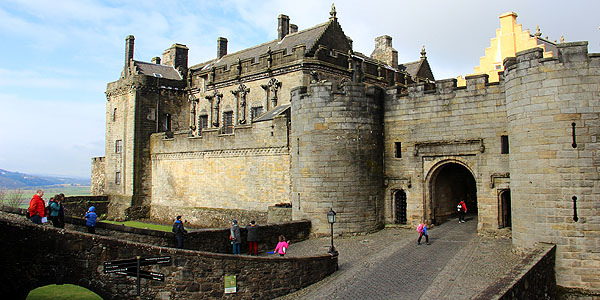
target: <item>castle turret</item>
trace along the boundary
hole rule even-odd
[[[369,232],[377,229],[382,223],[381,209],[383,204],[383,147],[382,102],[380,90],[373,87],[367,88],[362,84],[345,83],[342,93],[334,92],[332,82],[311,84],[309,94],[305,86],[292,90],[292,150],[292,195],[293,219],[311,219],[314,234],[321,235],[328,234],[330,229],[326,215],[330,208],[337,212],[336,232],[348,234]]]
[[[600,274],[600,259],[598,255],[598,200],[600,196],[600,185],[597,135],[600,130],[597,120],[600,107],[598,100],[600,66],[597,56],[587,54],[587,42],[558,44],[558,59],[543,58],[543,49],[535,48],[519,52],[515,59],[505,59],[505,70],[506,102],[510,143],[510,176],[513,244],[517,247],[531,247],[537,242],[557,244],[556,260],[557,284],[566,287],[588,288],[595,286],[597,291]]]

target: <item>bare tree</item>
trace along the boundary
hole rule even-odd
[[[24,192],[22,188],[17,189],[7,193],[6,194],[4,202],[6,205],[14,207],[19,207],[22,203]]]

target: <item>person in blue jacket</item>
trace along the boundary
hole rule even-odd
[[[427,225],[425,224],[420,224],[418,227],[417,231],[420,233],[418,240],[418,245],[421,245],[421,240],[424,235],[426,239],[426,244],[429,245],[430,245],[427,232]]]
[[[97,216],[95,212],[95,207],[93,206],[92,205],[89,209],[89,210],[84,217],[86,220],[86,226],[88,230],[88,233],[92,233],[93,234],[95,233],[95,229],[97,218]]]
[[[177,246],[175,247],[182,249],[184,246],[184,234],[188,232],[187,231],[184,227],[184,226],[181,220],[182,216],[177,216],[175,221],[173,225],[172,231],[175,235]]]

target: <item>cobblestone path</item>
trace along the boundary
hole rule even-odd
[[[295,293],[279,298],[280,300],[299,299],[341,299],[345,300],[368,299],[466,299],[475,297],[479,292],[509,271],[520,259],[510,252],[510,240],[504,239],[483,238],[476,235],[477,220],[473,219],[461,224],[453,219],[430,230],[429,235],[431,245],[417,245],[416,240],[419,234],[413,229],[388,228],[370,235],[336,239],[335,244],[340,253],[339,262],[340,270],[322,281]],[[328,239],[315,239],[290,246],[290,255],[305,255],[326,252],[330,243]]]

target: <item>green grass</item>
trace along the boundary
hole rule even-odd
[[[119,225],[124,224],[125,226],[137,228],[146,229],[156,230],[158,231],[171,232],[172,230],[172,226],[168,225],[164,225],[147,223],[136,221],[131,221],[119,222],[113,221],[103,220],[100,222],[115,224]]]
[[[37,288],[31,291],[26,299],[29,300],[52,300],[67,299],[90,300],[102,300],[102,298],[93,292],[85,288],[78,286],[70,284],[65,284],[63,285],[49,285]]]

